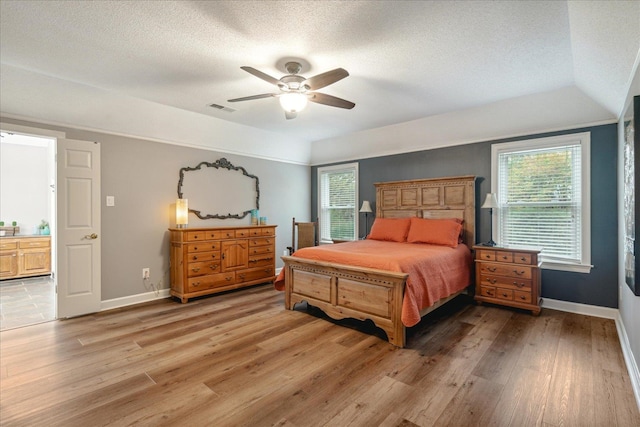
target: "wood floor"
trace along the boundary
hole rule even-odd
[[[408,333],[408,349],[397,349],[379,337],[385,334],[361,322],[330,322],[315,310],[284,311],[283,294],[266,285],[180,304],[168,299],[139,306],[1,332],[0,422],[1,426],[124,426],[129,425],[246,426],[435,426],[640,426],[640,414],[635,401],[613,321],[545,309],[539,317],[511,309],[473,305],[464,296],[428,316]]]

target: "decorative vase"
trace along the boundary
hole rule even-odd
[[[44,235],[50,235],[50,228],[47,226],[46,226],[42,229],[41,230],[41,234]]]

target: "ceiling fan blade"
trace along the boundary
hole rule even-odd
[[[338,81],[350,75],[344,68],[338,68],[333,70],[314,76],[304,81],[301,85],[307,86],[311,90],[316,90],[325,87]]]
[[[259,99],[278,96],[278,94],[275,94],[270,93],[266,94],[262,94],[244,97],[226,100],[229,102],[235,102],[251,100]]]
[[[249,73],[267,82],[277,86],[281,86],[284,85],[281,81],[252,67],[246,66],[241,66],[240,68]]]
[[[354,103],[337,97],[317,92],[312,93],[308,94],[308,100],[312,102],[346,109],[352,109],[355,105]]]
[[[289,112],[285,111],[285,116],[287,120],[293,119],[297,117],[297,113],[295,112]]]

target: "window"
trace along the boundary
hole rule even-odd
[[[543,268],[571,271],[590,272],[590,133],[575,134],[492,145],[492,191],[497,194],[499,209],[494,217],[497,240],[501,246],[542,247]]]
[[[318,194],[320,242],[328,243],[334,239],[345,240],[357,240],[357,204],[358,196],[357,192],[358,168],[358,162],[340,165],[318,168]]]

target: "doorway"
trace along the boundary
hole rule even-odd
[[[2,263],[2,276],[0,282],[0,331],[55,320],[57,303],[55,288],[55,226],[56,221],[55,196],[55,153],[56,139],[17,133],[1,130],[0,136],[0,240]]]

